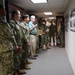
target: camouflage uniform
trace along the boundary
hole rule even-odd
[[[60,47],[63,47],[64,45],[64,36],[63,25],[61,23],[60,27],[59,36]]]
[[[0,74],[1,73],[0,75],[8,75],[10,72],[11,74],[12,75],[12,69],[13,71],[12,67],[13,65],[12,54],[12,48],[10,48],[11,46],[10,47],[11,39],[11,34],[10,30],[9,25],[1,20],[0,21],[0,58],[1,70]]]
[[[49,27],[47,26],[45,26],[45,44],[48,48],[49,40]]]
[[[22,54],[22,59],[23,61],[21,65],[23,69],[24,67],[25,69],[26,64],[28,60],[28,51],[29,49],[27,45],[30,41],[29,38],[30,38],[29,35],[29,29],[27,25],[27,23],[23,22],[20,24],[20,26],[23,32],[24,39],[23,40],[22,47],[25,52]]]
[[[39,27],[40,30],[43,30],[44,34],[40,35],[40,39],[38,39],[42,41],[41,42],[40,46],[43,47],[43,44],[46,44],[46,35],[45,37],[46,33],[45,31],[46,27],[44,24],[40,24]],[[40,44],[40,41],[39,42]]]
[[[51,43],[51,36],[53,39],[53,43],[55,46],[55,39],[56,27],[55,25],[51,25],[49,28],[50,31],[49,32],[50,37],[49,35],[50,39],[50,45]]]
[[[12,20],[10,21],[10,25],[14,34],[16,42],[16,44],[14,44],[14,47],[17,46],[21,48],[22,48],[22,41],[23,35],[21,29],[19,25],[19,22],[14,22],[16,21]],[[14,60],[13,58],[14,64],[14,68],[13,66],[14,71],[18,71],[20,68],[21,61],[22,57],[22,53],[19,53],[14,51],[13,56]]]
[[[27,23],[23,22],[20,24],[20,26],[24,34],[24,36],[23,34],[24,38],[28,41],[26,42],[30,42],[29,30],[28,25]]]

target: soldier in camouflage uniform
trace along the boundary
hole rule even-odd
[[[55,38],[57,29],[56,31],[56,25],[54,25],[51,21],[51,26],[48,28],[50,29],[49,33],[50,41],[50,46],[51,44],[51,37],[53,40],[53,46],[55,46]]]
[[[48,38],[49,34],[49,30],[48,32],[49,27],[47,26],[46,25],[45,20],[43,20],[39,27],[40,30],[43,30],[44,34],[41,35],[41,45],[43,48],[44,49],[49,49],[50,48],[48,44],[49,42],[49,36]]]
[[[41,37],[38,39],[42,41],[39,41],[39,46],[43,48],[44,43],[45,43],[45,23],[40,23],[38,27],[40,31],[41,29],[44,33],[44,34],[40,35],[39,36]]]
[[[14,34],[16,42],[16,45],[14,45],[14,54],[13,52],[14,56],[13,54],[14,58],[13,56],[14,60],[14,67],[13,67],[15,72],[20,73],[26,74],[25,70],[20,69],[20,65],[22,61],[22,52],[23,54],[24,50],[22,50],[22,44],[23,34],[21,29],[19,25],[19,21],[21,16],[20,13],[21,12],[17,10],[13,10],[15,11],[12,11],[12,17],[14,19],[10,21],[10,25]]]
[[[26,65],[28,64],[31,64],[33,62],[29,62],[28,59],[28,54],[30,42],[29,38],[30,39],[29,35],[29,31],[28,24],[27,24],[29,20],[29,15],[25,14],[26,15],[22,15],[22,20],[23,20],[21,24],[20,25],[21,28],[24,34],[23,34],[25,39],[26,39],[27,42],[26,43],[23,39],[23,42],[22,47],[24,51],[25,49],[25,51],[22,55],[22,57],[23,61],[21,65],[23,69],[24,68],[28,70],[30,69],[30,67]]]
[[[12,39],[11,35],[12,36],[9,24],[5,23],[7,22],[2,21],[1,17],[2,19],[5,15],[5,11],[1,5],[0,6],[0,64],[1,68],[0,75],[10,75],[8,74],[12,75],[13,71],[12,66],[13,66],[12,53],[12,49],[10,44],[12,43],[11,37]]]
[[[60,45],[59,47],[64,47],[64,33],[63,28],[64,30],[63,22],[61,21],[59,21],[59,28],[58,33]]]
[[[46,45],[49,50],[50,48],[49,37],[50,35],[49,33],[50,29],[49,28],[51,25],[49,18],[46,22],[46,32],[45,30],[46,36],[46,44],[48,45]]]
[[[43,47],[44,50],[48,48],[47,46],[48,42],[48,39],[46,29],[47,29],[46,24],[44,19],[41,24],[40,22],[39,29],[43,31],[43,34],[38,36],[40,36],[40,39],[38,39],[42,41],[41,42],[40,46]],[[40,43],[40,42],[39,41],[39,43]],[[44,47],[45,47],[45,48],[44,49]]]

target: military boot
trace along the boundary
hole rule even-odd
[[[28,61],[27,60],[26,64],[32,64],[32,62]]]
[[[44,43],[43,48],[43,50],[46,50],[46,45]]]
[[[48,48],[46,49],[51,49],[51,47],[49,45],[48,43],[46,47]]]
[[[27,64],[25,67],[26,70],[30,70],[31,69]]]
[[[19,70],[19,74],[26,74],[26,72],[24,68],[23,70]]]

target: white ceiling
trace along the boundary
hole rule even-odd
[[[19,6],[25,9],[26,12],[34,14],[40,17],[48,17],[44,15],[43,12],[50,12],[48,11],[53,12],[53,16],[63,15],[64,11],[65,11],[68,4],[70,0],[47,0],[48,2],[49,3],[39,4],[35,4],[30,1],[32,0],[9,0],[9,1],[14,3]]]

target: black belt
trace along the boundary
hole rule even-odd
[[[37,35],[35,34],[29,33],[31,34],[29,35]]]

